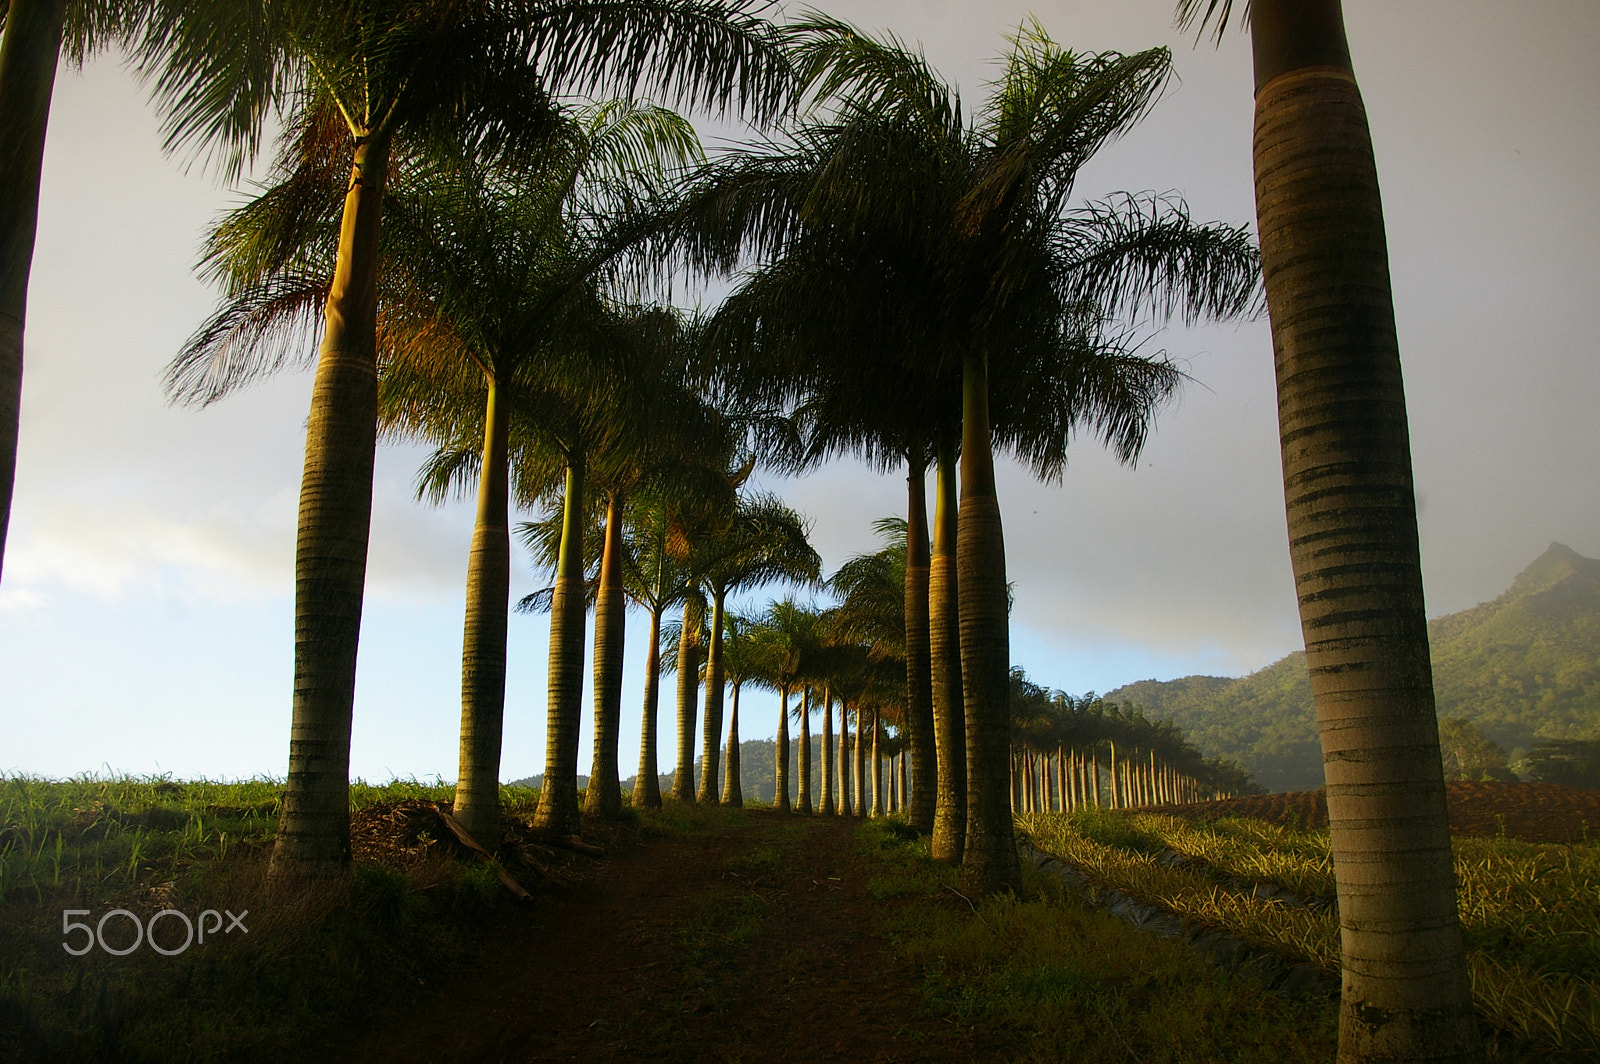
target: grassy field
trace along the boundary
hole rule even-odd
[[[1059,855],[1099,883],[1131,893],[1180,916],[1227,931],[1252,942],[1338,969],[1337,915],[1317,901],[1335,893],[1327,831],[1302,831],[1241,818],[1197,823],[1169,816],[1091,811],[1072,815],[1033,815],[1018,820],[1042,850]],[[1600,1053],[1600,845],[1528,843],[1506,838],[1456,838],[1454,845],[1460,909],[1475,997],[1481,1015],[1492,1024],[1535,1045],[1572,1052]],[[1253,888],[1267,883],[1314,902],[1310,906],[1292,904]]]

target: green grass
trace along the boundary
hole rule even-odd
[[[1182,1062],[1327,1061],[1336,1051],[1336,1014],[1331,1003],[1287,1000],[1262,992],[1258,986],[1209,966],[1182,944],[1150,936],[1064,892],[1056,883],[1026,867],[1024,899],[1007,896],[972,904],[957,893],[957,872],[929,861],[926,840],[905,841],[880,822],[863,826],[863,845],[883,855],[884,865],[871,879],[874,894],[903,899],[920,897],[925,904],[897,906],[889,927],[896,948],[924,971],[924,994],[930,1011],[977,1032],[981,1044],[996,1046],[994,1059],[1034,1062],[1178,1064]]]
[[[1525,1040],[1556,1050],[1600,1052],[1600,844],[1550,845],[1503,839],[1457,838],[1454,845],[1460,911],[1475,1002],[1483,1018]],[[1339,962],[1338,924],[1335,915],[1253,898],[1224,886],[1217,873],[1248,881],[1271,882],[1302,895],[1334,893],[1327,831],[1303,832],[1238,819],[1200,825],[1152,814],[1096,812],[1023,816],[1017,822],[1046,851],[1057,854],[1100,883],[1134,894],[1177,914],[1336,970]],[[1155,860],[1164,848],[1202,859],[1216,872],[1197,866],[1170,867]]]
[[[62,781],[0,775],[0,1059],[23,1061],[224,1061],[295,1059],[339,1017],[446,970],[501,901],[499,884],[490,868],[431,858],[404,869],[359,861],[348,881],[289,894],[268,887],[263,872],[279,810],[281,782],[261,779],[231,783],[163,777],[83,777]],[[170,958],[143,947],[121,958],[95,949],[78,958],[63,951],[63,910],[89,910],[89,923],[117,907],[146,918],[167,907],[195,918],[204,909],[244,913],[248,934],[217,935]],[[400,798],[449,799],[451,787],[412,780],[374,786],[356,780],[350,791],[353,809]],[[527,806],[532,792],[508,788],[503,800],[514,809]],[[183,939],[176,920],[162,921],[172,949]],[[122,917],[106,927],[108,941],[128,930]]]

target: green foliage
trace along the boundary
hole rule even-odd
[[[1555,544],[1518,576],[1509,590],[1493,601],[1431,621],[1429,627],[1438,711],[1444,717],[1462,718],[1480,730],[1488,740],[1514,752],[1544,740],[1600,740],[1600,561],[1584,558],[1563,545]],[[1142,681],[1114,690],[1107,697],[1138,703],[1152,716],[1172,719],[1206,753],[1234,758],[1270,791],[1312,790],[1322,785],[1322,762],[1304,653],[1296,652],[1242,679],[1194,676],[1168,682]]]
[[[1564,740],[1550,740],[1536,745],[1522,761],[1525,770],[1535,781],[1585,787],[1600,787],[1600,741]]]
[[[1488,738],[1478,727],[1466,719],[1457,717],[1444,717],[1439,720],[1439,736],[1445,778],[1449,780],[1490,780],[1513,781],[1517,778],[1508,767],[1506,751]]]

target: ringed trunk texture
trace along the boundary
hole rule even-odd
[[[824,688],[822,715],[822,730],[820,746],[820,788],[821,798],[818,812],[823,815],[835,815],[837,811],[833,791],[834,761],[832,747],[832,741],[831,692],[825,683]]]
[[[848,750],[848,707],[846,701],[841,697],[840,706],[839,729],[837,752],[838,802],[838,815],[847,816],[852,815],[852,808],[850,792],[850,772]]]
[[[594,659],[594,725],[592,765],[583,805],[584,812],[609,819],[620,818],[622,810],[618,751],[624,659],[626,604],[622,570],[623,539],[622,534],[624,500],[615,492],[608,494],[604,537],[595,612]]]
[[[459,769],[452,813],[464,829],[486,849],[495,850],[501,839],[499,776],[502,748],[507,646],[510,562],[507,473],[507,411],[495,382],[490,380],[485,411],[485,436],[477,509],[468,565],[462,661],[462,710],[459,747]]]
[[[933,859],[954,864],[962,859],[966,822],[966,747],[961,668],[956,546],[957,536],[957,469],[954,447],[942,444],[938,450],[932,547],[929,584],[930,648],[935,739],[937,752],[936,811],[930,846]]]
[[[871,749],[872,778],[871,787],[871,818],[882,818],[885,814],[882,796],[882,762],[880,750],[880,722],[878,713],[874,710]]]
[[[1379,188],[1364,107],[1351,69],[1338,0],[1257,0],[1250,14],[1256,79],[1254,167],[1261,252],[1273,339],[1288,534],[1322,748],[1341,925],[1342,982],[1339,1062],[1482,1060],[1458,921],[1424,608],[1408,433]]]
[[[695,725],[698,712],[698,630],[700,616],[692,599],[685,602],[679,644],[677,668],[677,761],[672,788],[672,797],[678,801],[691,803],[695,801],[693,766]]]
[[[926,485],[926,460],[920,459],[908,463],[908,506],[905,575],[904,579],[907,694],[905,725],[906,747],[912,759],[912,787],[908,808],[910,826],[921,832],[932,832],[935,821],[936,748],[930,656],[930,563],[927,524]]]
[[[725,592],[719,590],[714,594],[709,651],[706,669],[706,709],[704,722],[702,758],[702,771],[698,795],[700,801],[713,805],[719,803],[719,757],[722,732],[723,697],[723,624]]]
[[[577,835],[581,829],[580,807],[577,792],[577,773],[582,705],[583,650],[586,604],[582,542],[582,523],[585,468],[582,459],[571,459],[567,467],[562,534],[552,600],[548,680],[547,751],[545,776],[533,823],[536,828],[554,834]]]
[[[738,724],[738,716],[741,682],[735,682],[732,687],[726,761],[726,774],[721,798],[722,804],[737,808],[742,808],[741,757]]]
[[[67,5],[66,0],[11,0],[0,45],[0,157],[0,567],[3,561],[13,494],[19,437],[26,299],[37,226],[37,213],[46,131]]]
[[[644,682],[640,761],[633,794],[633,805],[642,808],[661,808],[658,756],[658,730],[661,608],[653,608],[651,612],[651,622]]]
[[[773,809],[787,814],[791,809],[789,794],[789,766],[788,693],[787,687],[780,687],[780,713],[775,744],[775,791],[773,801]]]
[[[863,730],[862,707],[857,708],[853,747],[854,773],[854,814],[858,817],[865,817],[867,813],[868,790],[866,776],[866,748],[864,742]]]
[[[809,815],[813,812],[810,781],[811,771],[811,754],[809,725],[810,703],[810,689],[803,686],[801,693],[800,736],[796,753],[798,780],[796,807],[797,812]]]
[[[357,653],[369,535],[376,434],[376,289],[381,205],[389,152],[386,134],[358,139],[344,206],[334,275],[325,309],[325,327],[313,387],[299,507],[296,560],[295,664],[289,765],[281,817],[268,874],[283,878],[317,878],[345,874],[349,863],[349,754]]]
[[[994,481],[985,356],[968,353],[963,366],[963,430],[957,552],[961,659],[966,731],[968,812],[962,862],[962,881],[969,896],[1019,890],[1021,875],[1013,834],[1007,779],[1010,739],[1008,602],[1002,525]]]

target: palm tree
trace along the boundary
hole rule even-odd
[[[461,756],[455,815],[487,847],[499,837],[498,784],[504,701],[509,560],[507,427],[519,376],[578,372],[562,362],[572,346],[560,342],[574,315],[601,311],[585,287],[585,274],[597,263],[576,231],[582,220],[604,217],[615,198],[698,156],[698,142],[688,124],[671,112],[619,102],[577,110],[556,129],[536,172],[484,173],[453,167],[406,193],[391,210],[388,241],[393,247],[386,299],[401,306],[387,313],[381,331],[392,359],[380,374],[380,419],[392,430],[422,435],[445,445],[462,434],[458,408],[437,409],[437,374],[465,364],[481,375],[484,397],[478,507],[469,566],[463,658]],[[610,700],[597,711],[597,749],[615,749],[613,695],[620,693],[620,545],[607,535],[601,573],[597,631],[596,672],[606,678],[596,692]],[[632,382],[643,380],[647,346],[656,338],[649,316],[617,317],[610,324],[622,349],[620,370]],[[611,437],[612,451],[641,452],[653,421],[673,420],[650,407],[660,389],[632,387],[625,394],[636,402],[613,416],[637,431],[625,439]],[[611,800],[600,812],[620,812],[613,756],[610,766],[611,787],[592,791]]]
[[[718,799],[718,758],[721,735],[724,678],[723,643],[725,604],[730,592],[749,590],[779,580],[802,584],[813,583],[819,576],[821,559],[807,541],[808,527],[803,518],[771,495],[741,497],[732,511],[708,514],[695,531],[692,560],[711,605],[709,650],[706,662],[706,709],[699,800],[715,804]]]
[[[788,788],[790,760],[789,719],[789,695],[806,683],[810,657],[814,658],[821,643],[820,616],[818,612],[788,597],[772,603],[750,634],[762,665],[761,680],[779,692],[780,708],[775,746],[775,782],[774,809],[788,813],[791,808]]]
[[[962,374],[962,426],[957,558],[968,781],[968,819],[961,867],[969,890],[1013,889],[1019,881],[1006,786],[1009,720],[1008,595],[999,507],[994,488],[993,450],[1009,444],[1034,465],[1055,461],[1065,441],[1060,426],[1087,425],[1130,460],[1138,452],[1148,428],[1150,403],[1129,402],[1128,358],[1084,357],[1106,351],[1101,331],[1113,311],[1181,311],[1189,318],[1233,315],[1248,310],[1255,290],[1255,258],[1247,236],[1238,228],[1195,226],[1180,205],[1154,197],[1124,197],[1071,212],[1068,203],[1077,171],[1095,150],[1143,116],[1170,74],[1170,58],[1162,49],[1131,55],[1080,56],[1057,47],[1036,24],[1013,38],[1004,74],[977,125],[967,126],[958,99],[920,58],[898,43],[870,40],[845,24],[817,16],[800,27],[802,64],[822,95],[837,98],[843,126],[860,136],[877,129],[900,166],[858,171],[829,191],[841,200],[840,217],[915,218],[917,235],[938,247],[945,343],[936,357]],[[1075,396],[1068,415],[1036,408],[1052,431],[1039,433],[1020,412],[991,404],[990,372],[1012,372],[1024,365],[1052,368]],[[897,175],[928,170],[930,164],[906,165],[907,152],[936,161],[946,181],[910,188]],[[1017,392],[1025,401],[1046,389]],[[1027,434],[1010,436],[1007,423]]]
[[[341,873],[348,864],[348,749],[371,502],[376,425],[377,304],[381,209],[393,152],[489,155],[532,152],[549,126],[548,87],[658,87],[675,97],[770,109],[782,99],[787,67],[766,25],[734,2],[558,3],[534,5],[486,0],[380,1],[359,5],[281,0],[253,5],[201,4],[198,17],[176,2],[155,3],[143,24],[142,48],[158,99],[167,113],[168,147],[213,144],[234,173],[257,150],[263,121],[273,108],[339,115],[352,160],[324,315],[308,431],[296,563],[296,664],[289,778],[271,870],[278,875],[311,876]],[[179,366],[173,391],[188,398],[210,398],[265,366],[258,362],[219,377]]]
[[[742,685],[754,675],[758,664],[752,657],[749,635],[755,621],[734,611],[724,611],[724,633],[722,656],[725,677],[731,688],[731,694],[724,784],[721,796],[721,804],[737,808],[744,806],[741,776],[739,725],[739,703]]]
[[[1459,926],[1423,595],[1407,422],[1379,187],[1365,109],[1353,71],[1339,0],[1255,0],[1248,10],[1256,85],[1254,166],[1258,221],[1278,388],[1285,501],[1296,586],[1327,777],[1328,811],[1340,902],[1342,977],[1339,1061],[1482,1059]],[[1216,18],[1218,35],[1228,23],[1231,0],[1182,0],[1180,20]]]

